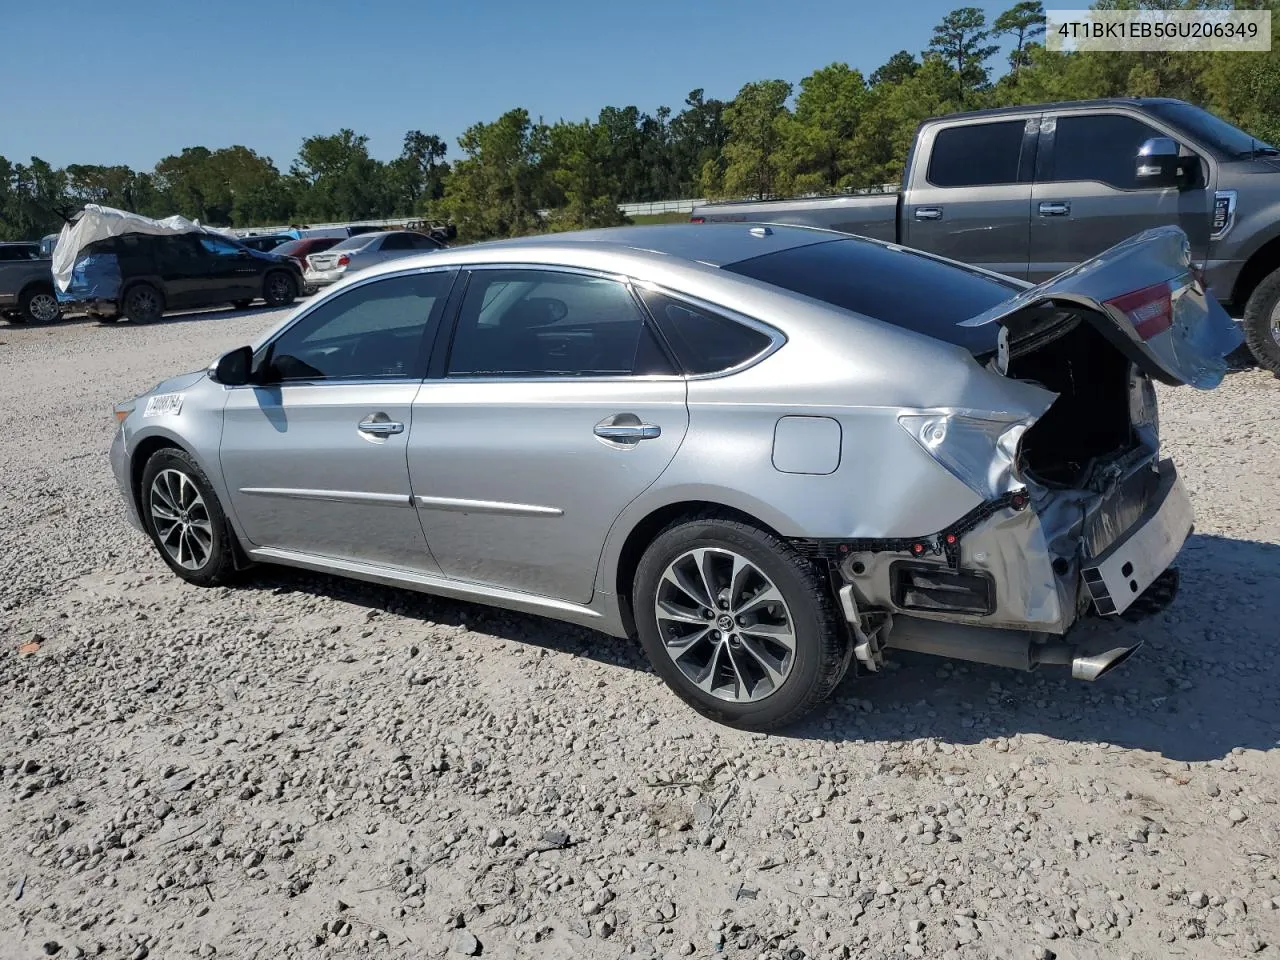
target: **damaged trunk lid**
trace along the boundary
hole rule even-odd
[[[1039,349],[1064,334],[1080,321],[1082,307],[1101,335],[1151,377],[1169,385],[1186,385],[1206,390],[1219,386],[1229,368],[1225,358],[1244,341],[1238,326],[1205,288],[1193,264],[1188,236],[1175,225],[1143,231],[1053,278],[958,324],[975,332],[997,323],[1001,328],[996,352],[977,356],[980,362],[991,360],[1002,374],[1007,370],[1010,358]]]

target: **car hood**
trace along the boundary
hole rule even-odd
[[[1171,385],[1187,384],[1203,390],[1218,387],[1229,368],[1225,358],[1244,341],[1240,329],[1213,297],[1208,295],[1192,267],[1190,242],[1180,227],[1165,226],[1142,232],[1090,259],[960,324],[968,328],[998,324],[1005,329],[999,338],[997,364],[1006,366],[1009,354],[1053,338],[1056,331],[1079,320],[1078,314],[1054,307],[1081,306],[1102,319],[1099,329],[1112,343],[1152,377]]]
[[[207,369],[204,369],[185,373],[168,378],[139,396],[148,396],[154,394],[176,392],[191,388],[207,376]]]

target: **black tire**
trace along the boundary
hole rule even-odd
[[[1280,319],[1272,320],[1280,303],[1280,268],[1268,275],[1255,289],[1247,301],[1243,314],[1244,333],[1247,345],[1260,367],[1280,376],[1280,324]]]
[[[298,285],[293,276],[282,270],[273,270],[264,276],[263,287],[263,298],[269,307],[282,307],[293,303],[297,296]]]
[[[56,322],[62,315],[62,310],[51,287],[35,286],[22,291],[19,301],[19,312],[23,322],[35,324]]]
[[[149,283],[137,283],[128,288],[121,306],[121,316],[135,323],[148,323],[159,319],[164,314],[164,299],[160,291]]]
[[[176,448],[163,448],[152,455],[144,467],[138,496],[143,523],[161,557],[174,573],[186,581],[199,586],[218,586],[229,582],[236,572],[235,547],[225,514],[204,471],[186,451]],[[162,489],[168,490],[169,502],[178,504],[188,511],[184,515],[190,522],[188,529],[175,531],[157,512],[166,509],[163,498],[154,493],[157,480],[163,473]],[[186,484],[190,484],[199,496],[203,509],[199,509]],[[184,545],[189,563],[181,563]],[[175,490],[172,474],[181,475]],[[199,562],[201,548],[204,554],[203,562]]]
[[[845,671],[847,635],[840,621],[828,586],[815,567],[779,538],[749,524],[712,515],[675,522],[660,533],[648,547],[637,568],[632,594],[633,611],[640,639],[654,669],[685,703],[713,721],[748,730],[774,730],[794,723],[830,696]],[[791,665],[777,689],[752,702],[723,699],[701,689],[676,665],[665,644],[654,607],[663,575],[671,563],[697,547],[728,550],[747,560],[772,582],[783,598],[794,634],[795,648]]]
[[[248,299],[240,299],[232,302],[232,306],[237,310],[247,310],[252,304],[254,300]]]

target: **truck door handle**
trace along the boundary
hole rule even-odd
[[[914,218],[917,220],[938,220],[942,219],[943,211],[942,207],[916,207],[914,210]]]
[[[402,433],[405,425],[401,422],[392,421],[384,414],[375,414],[358,423],[358,430],[363,433],[378,437],[385,437]]]
[[[642,440],[655,439],[661,436],[661,426],[640,422],[627,422],[619,423],[614,421],[623,417],[629,420],[639,420],[632,415],[619,415],[619,417],[612,417],[595,425],[593,429],[595,436],[617,442],[634,444]]]
[[[1053,216],[1065,216],[1070,214],[1070,202],[1040,202],[1038,207],[1040,216],[1044,217]]]

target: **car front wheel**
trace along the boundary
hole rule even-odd
[[[1243,316],[1244,333],[1248,347],[1259,365],[1270,372],[1280,375],[1280,268],[1265,278],[1252,293],[1246,304]]]
[[[845,670],[847,642],[827,584],[811,564],[776,536],[751,525],[717,516],[679,522],[659,534],[642,557],[634,579],[633,610],[640,639],[655,670],[691,707],[714,721],[746,729],[771,730],[792,724],[831,694]]]
[[[285,306],[293,302],[297,295],[297,285],[289,274],[281,271],[274,271],[265,277],[263,297],[268,306],[275,307]]]
[[[36,324],[51,323],[61,318],[61,307],[52,290],[43,288],[36,288],[23,293],[20,299],[20,314],[25,321]]]
[[[205,473],[189,454],[177,448],[164,448],[152,455],[144,468],[139,495],[140,505],[146,528],[166,564],[182,579],[200,586],[214,586],[226,583],[235,572],[234,550],[224,512]]]

